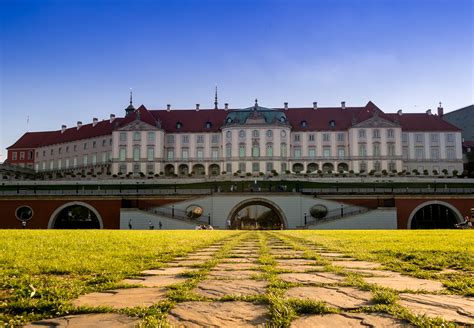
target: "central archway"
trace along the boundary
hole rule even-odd
[[[414,209],[410,215],[407,226],[408,229],[453,229],[455,224],[461,222],[462,216],[458,210],[455,207],[448,203],[440,201],[429,201],[421,204]]]
[[[286,229],[288,226],[287,220],[284,213],[278,205],[271,201],[261,198],[254,198],[245,200],[237,204],[230,212],[227,219],[227,223],[230,229],[255,230],[275,230]]]

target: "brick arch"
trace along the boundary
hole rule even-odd
[[[283,224],[285,229],[289,228],[288,227],[288,222],[285,214],[283,210],[274,202],[267,199],[261,198],[250,198],[252,199],[247,199],[240,202],[233,207],[229,213],[227,217],[227,222],[232,222],[232,221],[239,211],[248,206],[255,205],[261,205],[269,208],[275,212]]]
[[[94,207],[87,203],[78,201],[72,201],[74,202],[69,202],[64,204],[60,206],[54,211],[50,217],[48,224],[48,229],[53,229],[55,221],[59,213],[64,209],[70,206],[78,205],[81,206],[85,207],[92,211],[96,216],[98,220],[100,225],[100,229],[104,229],[104,226],[102,218],[100,214]]]
[[[447,202],[436,200],[432,201],[427,201],[420,204],[414,209],[411,212],[408,219],[407,225],[406,229],[411,229],[412,221],[416,213],[421,209],[426,206],[433,205],[433,204],[438,205],[442,205],[448,208],[453,211],[454,214],[458,223],[462,222],[463,217],[462,215],[457,208]]]

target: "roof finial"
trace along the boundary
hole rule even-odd
[[[130,88],[130,105],[132,105],[133,100],[132,99],[132,95],[133,97],[132,92],[132,88]]]
[[[218,101],[217,88],[217,84],[215,87],[215,94],[214,109],[218,109]]]
[[[255,111],[258,107],[258,100],[259,99],[255,98],[255,106],[254,104]]]
[[[440,109],[442,106],[442,102],[440,100],[439,105]]]

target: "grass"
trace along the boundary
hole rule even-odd
[[[13,326],[28,321],[71,313],[74,309],[69,305],[69,301],[84,293],[103,290],[116,287],[121,279],[138,275],[142,270],[156,268],[175,257],[184,254],[222,239],[238,235],[235,231],[103,231],[12,230],[0,230],[0,323]]]
[[[197,300],[212,301],[196,294],[193,290],[199,282],[205,279],[210,270],[225,258],[234,257],[232,249],[244,241],[254,241],[260,248],[258,255],[259,271],[255,271],[255,278],[268,280],[269,286],[265,294],[246,296],[221,297],[220,301],[240,300],[268,305],[271,321],[270,326],[287,327],[295,317],[306,314],[336,313],[340,310],[321,302],[283,297],[289,288],[301,285],[282,281],[279,277],[275,257],[271,251],[273,245],[286,245],[294,251],[301,251],[299,257],[314,260],[316,264],[324,266],[324,270],[344,275],[346,279],[336,285],[354,287],[371,292],[374,305],[352,310],[362,312],[383,312],[421,327],[452,325],[441,319],[432,319],[415,315],[398,304],[398,291],[365,283],[360,275],[346,272],[341,268],[332,266],[329,261],[320,257],[313,246],[317,246],[364,260],[380,262],[388,269],[419,277],[441,281],[447,288],[446,293],[474,296],[474,284],[472,276],[474,269],[474,235],[469,231],[287,231],[261,232],[213,231],[116,231],[0,230],[0,325],[17,326],[29,321],[76,313],[109,312],[114,310],[103,307],[97,308],[75,307],[69,302],[82,294],[118,287],[120,279],[139,276],[142,270],[161,267],[166,262],[202,247],[219,242],[222,246],[214,257],[204,262],[197,271],[186,274],[187,281],[170,287],[167,299],[148,308],[130,308],[119,311],[142,319],[142,326],[149,327],[164,325],[167,313],[179,302]]]

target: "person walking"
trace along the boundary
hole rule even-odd
[[[128,225],[129,229],[132,230],[132,219],[130,219]]]

